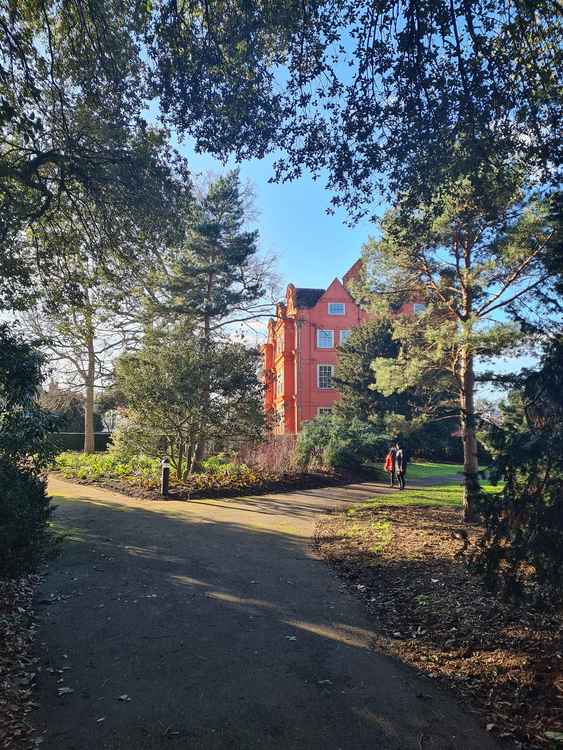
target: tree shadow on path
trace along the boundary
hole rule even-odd
[[[317,750],[456,748],[493,749],[495,743],[447,696],[399,664],[370,650],[372,634],[360,605],[310,552],[304,517],[318,510],[261,499],[254,512],[217,504],[187,510],[179,504],[142,507],[77,498],[62,500],[55,520],[70,531],[62,558],[53,564],[39,595],[39,605],[40,695],[39,728],[46,732],[42,748],[61,750],[164,748],[181,749],[263,748]]]

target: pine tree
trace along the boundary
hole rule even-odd
[[[211,349],[214,341],[224,338],[236,323],[257,318],[268,306],[264,304],[263,295],[268,275],[267,262],[257,258],[258,231],[247,231],[245,199],[238,170],[234,170],[212,182],[204,196],[195,202],[186,219],[186,237],[181,247],[169,249],[160,289],[149,304],[153,316],[163,325],[188,332],[202,342],[202,356]],[[201,386],[204,390],[200,412],[201,416],[196,444],[196,464],[202,459],[207,438],[209,409],[204,406],[210,403],[210,385],[203,380]]]
[[[258,231],[246,231],[245,202],[238,169],[218,178],[210,184],[206,195],[195,201],[186,218],[186,237],[180,248],[171,248],[162,285],[162,296],[155,310],[178,323],[195,327],[197,335],[208,342],[229,323],[247,317],[255,317],[257,304],[264,291],[265,269],[257,258]]]
[[[479,493],[475,362],[511,353],[524,339],[523,327],[499,317],[503,311],[518,309],[523,317],[536,289],[556,296],[553,286],[554,275],[546,268],[544,257],[555,231],[547,206],[539,199],[528,196],[515,171],[511,183],[497,182],[495,192],[489,184],[488,192],[496,198],[484,209],[480,195],[480,187],[467,179],[455,179],[428,204],[420,204],[416,210],[400,205],[386,215],[382,225],[383,235],[380,241],[372,241],[365,247],[365,260],[370,270],[366,282],[366,295],[372,299],[396,300],[406,293],[422,294],[426,304],[425,313],[415,318],[400,316],[394,319],[394,335],[402,345],[396,361],[380,358],[375,360],[376,385],[385,394],[409,389],[423,378],[447,370],[457,383],[459,410],[464,450],[464,513],[467,521],[475,518]]]

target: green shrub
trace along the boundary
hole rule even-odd
[[[49,534],[47,525],[50,511],[42,474],[52,457],[52,448],[46,436],[57,429],[57,420],[44,412],[37,403],[37,394],[43,379],[44,358],[36,349],[11,332],[7,324],[0,324],[0,576],[18,576],[35,568],[43,558]]]
[[[36,474],[23,470],[12,463],[0,459],[0,546],[0,577],[15,577],[32,571],[44,557],[49,544],[50,536],[47,525],[51,510],[44,480]]]
[[[368,466],[372,468],[383,462],[390,440],[389,436],[381,433],[369,423],[356,419],[349,420],[335,414],[328,416],[323,416],[307,422],[299,436],[295,451],[295,461],[304,470],[319,468],[334,470],[339,469],[356,470]]]
[[[67,478],[74,478],[86,480],[121,479],[144,486],[153,486],[159,481],[160,473],[160,463],[158,459],[142,455],[131,456],[126,458],[114,453],[88,454],[73,452],[65,452],[58,455],[55,460],[55,467]]]
[[[108,450],[111,454],[124,459],[134,458],[140,454],[154,458],[161,457],[166,452],[163,437],[152,433],[143,429],[132,423],[120,424],[113,432],[108,446]]]
[[[234,466],[229,456],[225,453],[220,453],[209,457],[204,460],[201,465],[204,473],[219,473],[226,470],[226,467]]]

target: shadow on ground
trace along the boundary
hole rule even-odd
[[[310,519],[320,512],[308,490],[292,499],[266,498],[223,502],[163,503],[143,507],[82,497],[61,499],[55,520],[70,531],[62,558],[52,565],[39,596],[41,670],[38,727],[46,733],[42,748],[61,750],[171,748],[252,750],[256,748],[319,750],[462,748],[487,750],[496,746],[452,700],[393,661],[369,650],[372,636],[360,605],[309,551]],[[330,506],[331,492],[322,495]]]

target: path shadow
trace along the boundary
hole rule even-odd
[[[119,505],[80,498],[62,500],[56,520],[73,531],[60,560],[54,563],[39,596],[52,604],[39,605],[41,660],[39,724],[46,729],[44,750],[116,748],[299,749],[420,748],[420,736],[429,738],[428,748],[452,748],[452,736],[459,740],[455,747],[492,749],[492,740],[481,734],[450,699],[436,692],[433,707],[415,697],[420,688],[409,671],[369,650],[372,633],[358,604],[311,554],[303,529],[279,531],[264,524],[264,517],[280,512],[292,521],[286,506],[259,508],[230,521],[211,504],[208,512]],[[295,517],[318,512],[303,504],[293,510]],[[61,685],[74,691],[59,695]]]

